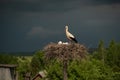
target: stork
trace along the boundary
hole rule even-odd
[[[71,34],[68,30],[68,26],[65,26],[66,31],[65,29],[66,35],[66,36],[68,39],[69,40],[74,42],[77,43],[77,41],[75,37],[73,37],[75,36]]]

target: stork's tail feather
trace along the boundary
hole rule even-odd
[[[79,42],[74,38],[74,42],[77,43]]]
[[[75,43],[79,43],[78,42],[75,38],[70,37]]]

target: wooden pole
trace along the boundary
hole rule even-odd
[[[68,68],[67,64],[67,60],[63,60],[63,80],[67,80],[68,79],[67,74],[67,66]]]

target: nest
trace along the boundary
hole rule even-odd
[[[81,59],[86,57],[87,50],[85,46],[77,43],[62,44],[51,43],[49,44],[46,46],[45,46],[43,50],[44,50],[45,54],[45,58],[48,60],[50,60],[54,58],[61,60],[70,60],[77,59]]]

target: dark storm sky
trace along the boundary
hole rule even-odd
[[[98,43],[99,40],[104,40],[105,44],[108,45],[109,41],[113,39],[118,42],[120,41],[120,0],[0,0],[0,52],[6,52],[27,51],[33,51],[38,49],[42,49],[45,45],[51,42],[56,42],[60,41],[60,40],[65,42],[67,41],[64,30],[65,25],[69,25],[69,31],[75,35],[79,43],[86,45],[88,47],[96,47]]]

